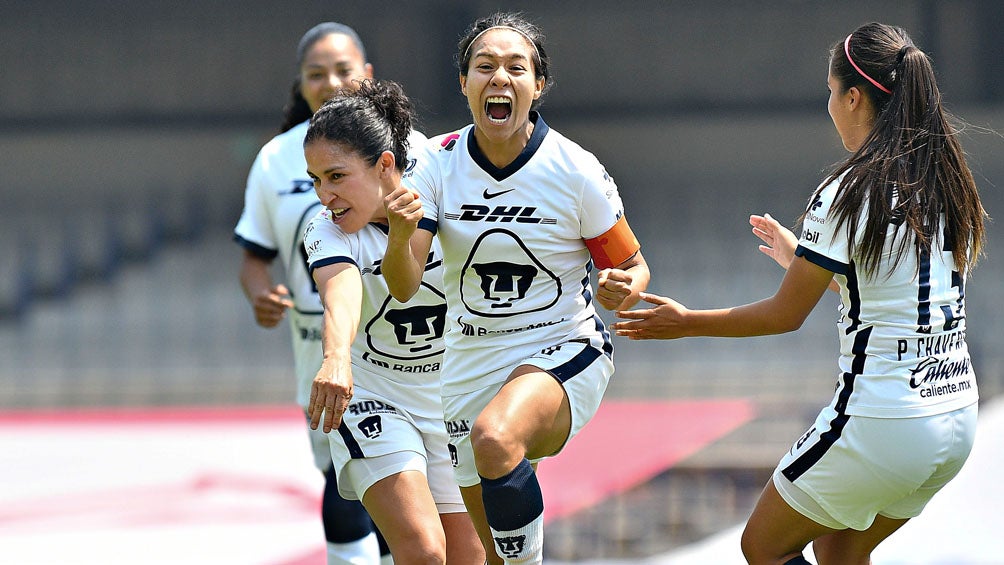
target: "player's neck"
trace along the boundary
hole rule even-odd
[[[533,121],[527,119],[524,125],[519,127],[513,134],[500,139],[490,135],[475,127],[474,136],[479,150],[493,165],[500,169],[504,168],[513,162],[520,155],[527,145],[534,129]]]

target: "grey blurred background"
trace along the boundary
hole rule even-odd
[[[846,155],[826,113],[828,48],[863,22],[878,21],[903,26],[933,59],[947,107],[969,124],[962,138],[988,210],[996,218],[1004,208],[1004,137],[1004,8],[998,0],[694,1],[388,1],[298,2],[285,5],[262,1],[88,1],[61,3],[7,0],[0,10],[0,409],[41,407],[292,402],[293,384],[288,328],[257,328],[236,279],[241,250],[229,240],[242,206],[245,176],[258,148],[276,133],[295,69],[295,46],[302,33],[319,21],[342,21],[360,32],[378,77],[400,81],[419,106],[423,130],[430,135],[464,126],[469,119],[452,61],[457,39],[474,18],[498,9],[522,10],[546,30],[556,83],[540,109],[550,125],[596,154],[616,180],[653,273],[652,290],[696,307],[745,303],[774,292],[782,270],[759,252],[747,222],[749,214],[769,212],[791,227],[826,168]],[[750,501],[735,494],[736,484],[760,486],[763,474],[828,399],[836,372],[835,297],[826,296],[801,330],[791,335],[741,340],[699,339],[671,342],[617,342],[618,372],[607,395],[625,399],[740,397],[756,402],[758,419],[682,464],[652,498],[668,505],[684,495],[707,507],[691,486],[704,483],[709,497],[728,492],[736,516],[706,518],[704,523],[662,525],[692,537],[744,514]],[[969,340],[985,398],[1002,389],[1002,324],[994,289],[1002,288],[1001,228],[991,222],[989,254],[968,284]],[[608,531],[595,537],[638,550],[658,546]]]

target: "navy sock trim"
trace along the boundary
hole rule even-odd
[[[532,466],[525,457],[511,472],[497,479],[481,478],[482,494],[487,520],[490,526],[497,531],[510,531],[517,530],[531,523],[543,513],[543,499],[539,483]]]

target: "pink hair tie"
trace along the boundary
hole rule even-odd
[[[849,62],[856,71],[863,77],[880,90],[891,95],[892,91],[881,84],[877,81],[866,74],[852,59],[849,50],[849,44],[852,34],[849,34],[845,40],[844,45],[845,54]]]

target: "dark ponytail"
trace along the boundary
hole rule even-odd
[[[927,55],[916,47],[904,29],[871,22],[860,27],[847,38],[834,45],[831,51],[830,71],[845,90],[856,86],[871,100],[876,112],[875,125],[858,150],[832,172],[821,186],[826,186],[843,175],[832,212],[839,226],[847,222],[850,248],[854,249],[861,214],[866,213],[858,255],[865,273],[877,274],[884,251],[895,251],[894,269],[911,246],[917,256],[931,253],[932,248],[951,250],[958,271],[969,272],[981,256],[986,237],[984,222],[986,216],[973,177],[958,139],[954,118],[944,110],[933,68]],[[897,250],[886,250],[886,233],[890,224],[909,231],[913,237],[899,237]],[[946,216],[945,233],[937,233],[941,214]]]
[[[309,105],[302,95],[300,88],[301,84],[299,76],[297,76],[291,88],[289,99],[283,109],[283,121],[280,130],[280,134],[288,131],[297,125],[309,119],[312,114]]]

